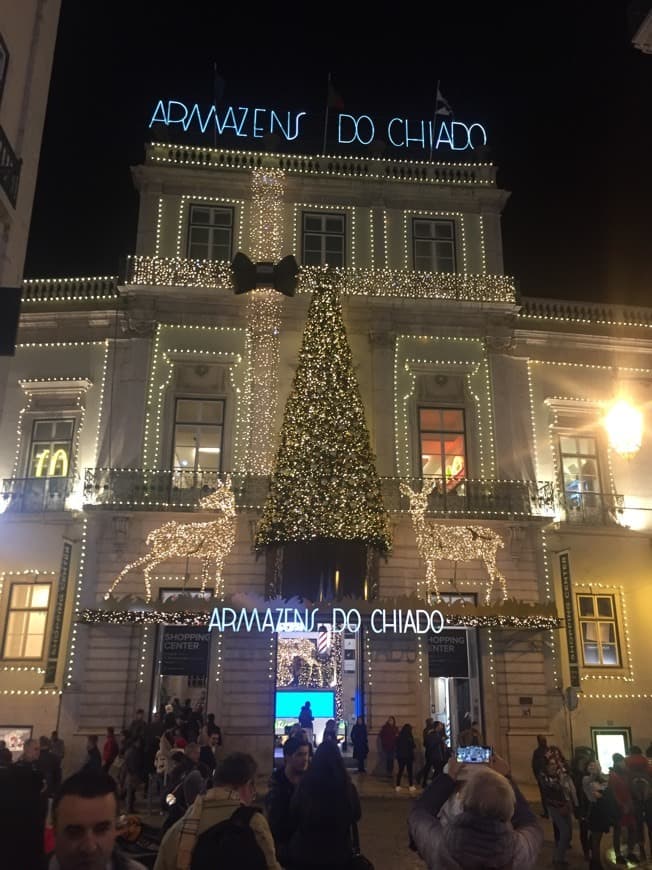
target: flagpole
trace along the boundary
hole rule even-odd
[[[430,147],[429,160],[432,161],[433,155],[433,144],[435,137],[436,129],[437,109],[437,105],[438,97],[440,89],[440,80],[438,79],[437,81],[435,99],[434,103],[433,122],[432,137],[431,135]]]
[[[331,81],[331,74],[329,71],[327,81],[327,95],[325,117],[323,137],[322,156],[325,156],[327,137],[327,130],[329,114],[330,91]]]

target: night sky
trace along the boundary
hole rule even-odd
[[[137,204],[129,167],[143,161],[145,141],[170,141],[164,126],[153,136],[147,125],[158,98],[211,103],[214,63],[226,84],[220,105],[256,106],[317,113],[323,111],[328,71],[350,114],[431,118],[437,79],[458,120],[479,121],[487,128],[490,149],[487,158],[499,165],[499,184],[512,192],[503,219],[506,272],[515,276],[522,295],[651,304],[652,192],[652,58],[633,49],[626,2],[466,3],[397,4],[387,11],[379,4],[355,13],[353,4],[270,4],[259,18],[250,4],[184,2],[162,15],[163,4],[117,0],[104,4],[63,0],[25,277],[115,274],[134,246]],[[318,133],[312,143],[305,138],[291,145],[302,153],[321,150]],[[186,141],[212,145],[211,137],[188,136]],[[422,159],[423,152],[403,155]],[[241,147],[256,148],[249,139]]]

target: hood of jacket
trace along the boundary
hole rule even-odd
[[[513,866],[516,841],[515,834],[511,823],[483,817],[464,811],[452,819],[450,825],[442,826],[442,846],[452,860],[457,863],[462,870],[519,870]]]

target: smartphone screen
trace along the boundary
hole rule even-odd
[[[487,746],[467,746],[465,747],[457,747],[456,752],[456,760],[461,763],[489,763],[492,753],[492,748]]]

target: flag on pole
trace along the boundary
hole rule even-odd
[[[328,108],[334,108],[340,110],[344,109],[344,102],[338,92],[334,88],[331,81],[330,75],[329,73],[328,84]]]
[[[449,116],[453,115],[453,111],[448,101],[443,96],[438,85],[437,89],[436,100],[435,115],[440,115]]]

